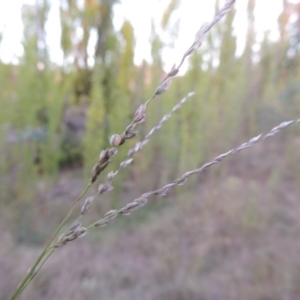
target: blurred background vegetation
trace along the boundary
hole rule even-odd
[[[155,201],[132,217],[119,220],[103,231],[93,232],[86,238],[58,251],[21,299],[242,299],[289,299],[300,299],[300,223],[295,212],[300,212],[299,128],[295,127],[247,152],[234,157],[203,175],[191,179],[164,200]],[[125,20],[119,31],[113,25],[113,13],[117,0],[85,0],[79,5],[74,1],[60,0],[62,65],[51,61],[46,40],[46,23],[51,4],[51,0],[37,0],[35,4],[22,6],[22,19],[24,27],[22,44],[24,52],[17,64],[0,61],[0,223],[2,240],[0,252],[0,299],[6,300],[48,237],[82,189],[101,150],[107,148],[110,135],[122,132],[132,119],[135,111],[153,92],[164,74],[162,50],[171,46],[159,33],[169,34],[170,41],[176,40],[178,32],[169,24],[175,10],[180,10],[180,0],[171,0],[164,12],[159,28],[153,25],[150,38],[152,61],[134,64],[135,30],[129,20]],[[109,209],[118,207],[143,192],[157,188],[235,146],[283,121],[300,117],[300,2],[283,0],[283,8],[278,18],[278,40],[270,39],[268,30],[259,39],[255,27],[255,0],[247,0],[248,25],[244,50],[240,55],[236,55],[237,41],[233,26],[236,12],[233,8],[223,20],[212,29],[201,48],[191,58],[184,74],[174,79],[168,91],[148,106],[147,121],[140,126],[138,138],[142,138],[181,98],[191,91],[197,92],[170,120],[135,159],[133,166],[116,178],[114,191],[95,203],[89,217],[94,221]],[[110,166],[115,169],[135,141],[131,139],[120,151]],[[89,62],[88,45],[92,35],[96,36],[93,64]],[[223,2],[215,1],[216,12]]]

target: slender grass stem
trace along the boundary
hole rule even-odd
[[[14,293],[10,299],[11,300],[13,300],[17,298],[37,273],[40,269],[40,266],[37,270],[37,268],[41,262],[42,265],[45,263],[42,261],[45,256],[49,250],[51,244],[58,234],[71,215],[75,208],[77,204],[88,191],[92,183],[89,183],[86,187],[84,191],[82,193],[75,201],[71,208],[58,227],[50,239],[40,255],[30,269],[28,273],[23,279]],[[49,255],[48,255],[46,260],[49,258],[54,251],[52,248]]]
[[[22,288],[19,292],[17,296],[18,297],[28,285],[31,281],[36,275],[43,266],[44,264],[52,254],[55,250],[56,249],[52,249],[47,255],[44,259],[39,265],[36,271],[36,273],[35,271],[31,277],[30,277]]]

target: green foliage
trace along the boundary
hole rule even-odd
[[[24,54],[17,65],[0,63],[0,99],[1,103],[0,118],[0,139],[6,141],[0,149],[0,165],[1,175],[0,182],[3,202],[7,202],[7,198],[19,199],[21,194],[34,182],[51,178],[56,179],[62,169],[81,168],[88,176],[101,151],[109,146],[109,137],[113,134],[120,134],[131,121],[138,106],[151,96],[164,75],[161,51],[171,47],[169,41],[163,40],[158,32],[170,33],[172,42],[176,36],[173,14],[179,6],[179,1],[171,0],[163,13],[160,25],[153,22],[150,38],[152,62],[138,66],[134,64],[135,39],[133,26],[128,19],[124,22],[119,32],[113,26],[113,8],[117,1],[85,1],[80,7],[73,1],[60,0],[61,46],[65,59],[61,66],[54,65],[50,60],[46,40],[46,25],[51,1],[42,0],[33,5],[25,5],[23,11],[24,34],[23,42]],[[249,20],[244,51],[239,58],[236,54],[237,40],[233,28],[236,13],[233,8],[220,23],[212,29],[200,49],[190,57],[189,68],[184,76],[174,79],[167,92],[150,103],[147,109],[147,123],[138,125],[138,139],[143,138],[176,103],[190,91],[196,91],[196,96],[186,102],[183,108],[174,115],[144,149],[144,153],[136,154],[134,170],[121,173],[115,184],[121,188],[128,181],[135,181],[146,173],[148,188],[154,188],[211,158],[216,154],[233,146],[236,142],[250,137],[286,118],[293,118],[299,116],[299,59],[296,32],[300,30],[295,22],[295,32],[289,32],[288,24],[293,22],[291,4],[284,0],[284,9],[278,19],[280,38],[274,43],[267,32],[259,43],[255,29],[254,0],[249,0],[247,9]],[[111,164],[112,170],[116,168],[134,142],[129,139],[124,146],[119,148],[119,154]],[[88,46],[93,40],[96,33],[95,53],[88,52]],[[71,113],[74,109],[83,117],[79,125]],[[215,1],[215,9],[219,9],[219,1]],[[11,180],[16,183],[12,186],[7,183]]]

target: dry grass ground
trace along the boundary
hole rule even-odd
[[[88,299],[132,300],[136,299],[205,300],[241,299],[246,300],[293,300],[300,299],[300,189],[299,150],[300,140],[283,141],[281,136],[234,156],[224,164],[214,167],[214,171],[199,179],[199,186],[183,192],[179,187],[177,197],[159,198],[131,216],[120,218],[106,228],[94,230],[86,237],[78,240],[61,249],[49,260],[40,274],[32,283],[20,298],[25,300]],[[7,299],[12,290],[39,252],[39,248],[22,244],[18,246],[7,228],[1,236],[0,259],[0,299]],[[225,170],[221,176],[216,174],[220,169]]]

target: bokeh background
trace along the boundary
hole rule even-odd
[[[8,299],[76,198],[84,188],[101,150],[109,146],[108,139],[113,133],[121,133],[131,121],[138,106],[149,98],[164,75],[192,43],[195,34],[225,2],[168,0],[163,1],[67,0],[33,0],[1,3],[0,42],[0,267],[0,300]],[[131,215],[118,218],[107,227],[93,230],[86,236],[60,249],[51,258],[19,299],[130,299],[213,300],[222,299],[293,300],[300,299],[300,233],[300,128],[296,125],[268,140],[231,157],[173,190],[164,198],[152,197],[147,206]],[[101,218],[109,209],[121,207],[143,193],[158,188],[232,148],[284,121],[300,117],[300,2],[284,0],[237,0],[236,6],[209,33],[200,49],[186,62],[179,76],[173,80],[167,92],[148,105],[146,122],[139,125],[137,138],[126,142],[110,165],[109,170],[100,176],[90,194],[95,195],[98,183],[105,181],[107,172],[115,169],[136,141],[142,139],[167,112],[189,92],[196,92],[136,156],[132,166],[121,172],[115,180],[113,191],[95,199],[91,210],[84,220],[84,226]]]

